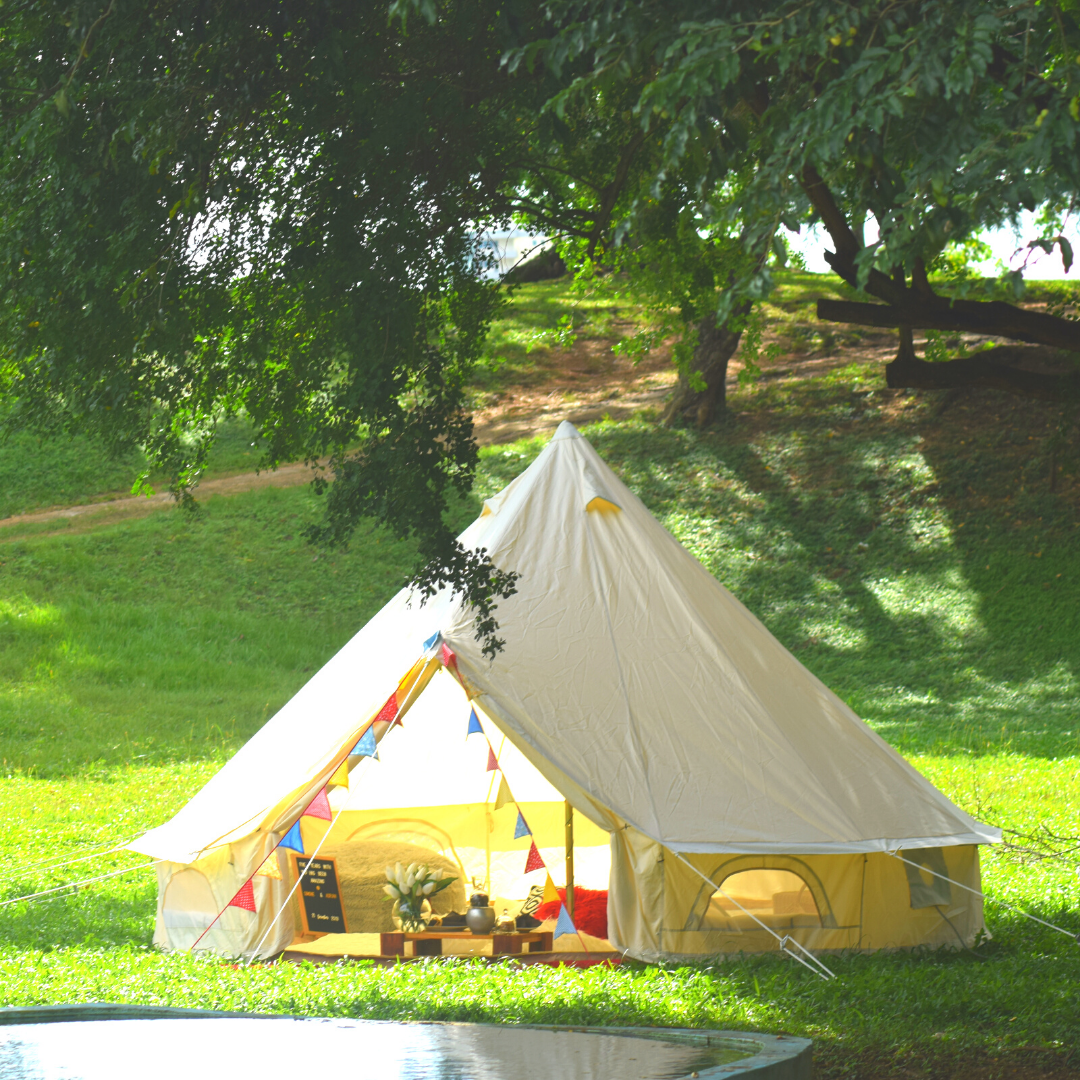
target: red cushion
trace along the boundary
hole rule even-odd
[[[575,886],[574,893],[574,911],[573,920],[578,931],[602,939],[607,939],[607,890],[593,890]],[[535,911],[534,916],[541,921],[558,918],[560,904],[565,902],[565,888],[557,888],[560,900],[543,904]]]

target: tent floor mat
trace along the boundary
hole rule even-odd
[[[622,953],[612,951],[599,953],[565,952],[527,953],[498,956],[472,956],[459,958],[493,964],[511,962],[526,965],[570,966],[584,968],[600,965],[619,965],[623,959]],[[425,956],[359,956],[354,954],[328,955],[287,949],[278,955],[277,960],[294,963],[336,963],[340,961],[359,962],[381,966],[390,966],[395,964],[420,962],[444,958]]]

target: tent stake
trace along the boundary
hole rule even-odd
[[[564,838],[565,846],[566,880],[565,905],[569,917],[573,920],[574,914],[574,862],[573,809],[569,800],[565,800],[565,829]]]

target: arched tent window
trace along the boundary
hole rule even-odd
[[[820,878],[804,860],[788,855],[728,856],[709,874],[712,884],[703,884],[687,919],[684,930],[712,931],[723,930],[738,932],[758,929],[757,919],[772,929],[815,928],[835,928],[836,920]]]
[[[164,926],[174,947],[187,947],[209,927],[218,914],[218,908],[206,876],[198,870],[187,868],[172,875],[165,890],[162,915]]]
[[[713,894],[703,915],[701,929],[726,929],[734,923],[740,925],[744,921],[752,922],[747,913],[759,919],[768,926],[822,926],[822,919],[814,895],[805,881],[793,871],[784,869],[750,869],[736,872],[725,877]]]

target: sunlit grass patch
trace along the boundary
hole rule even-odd
[[[799,379],[767,379],[736,391],[728,420],[708,431],[662,429],[644,419],[595,423],[584,433],[654,514],[800,659],[961,807],[1008,830],[1009,845],[983,855],[991,940],[977,952],[827,956],[839,979],[827,985],[782,956],[733,957],[700,964],[577,971],[447,962],[396,967],[256,965],[155,952],[149,947],[156,891],[153,872],[142,869],[38,906],[0,907],[0,995],[7,1004],[102,1000],[308,1014],[511,1022],[694,1025],[785,1031],[816,1038],[831,1075],[842,1076],[857,1053],[893,1067],[947,1071],[951,1055],[1053,1052],[1080,1044],[1080,948],[994,902],[1001,899],[1080,932],[1079,857],[1069,854],[1080,802],[1080,581],[1075,506],[1048,489],[1029,415],[1018,408],[984,436],[930,422],[929,399],[886,395],[877,368],[864,364]],[[41,865],[44,859],[106,848],[166,819],[395,591],[409,567],[413,548],[363,528],[348,552],[314,552],[300,537],[320,506],[306,488],[207,500],[197,519],[166,513],[77,535],[43,536],[0,547],[0,815],[7,825],[0,892],[7,897],[139,863],[138,855],[111,853],[69,867]],[[454,509],[459,524],[537,457],[545,438],[483,449],[474,499]],[[556,328],[569,303],[565,282],[523,288],[514,334]],[[796,302],[809,305],[820,282],[795,280]],[[509,361],[539,368],[545,354],[508,351]]]

